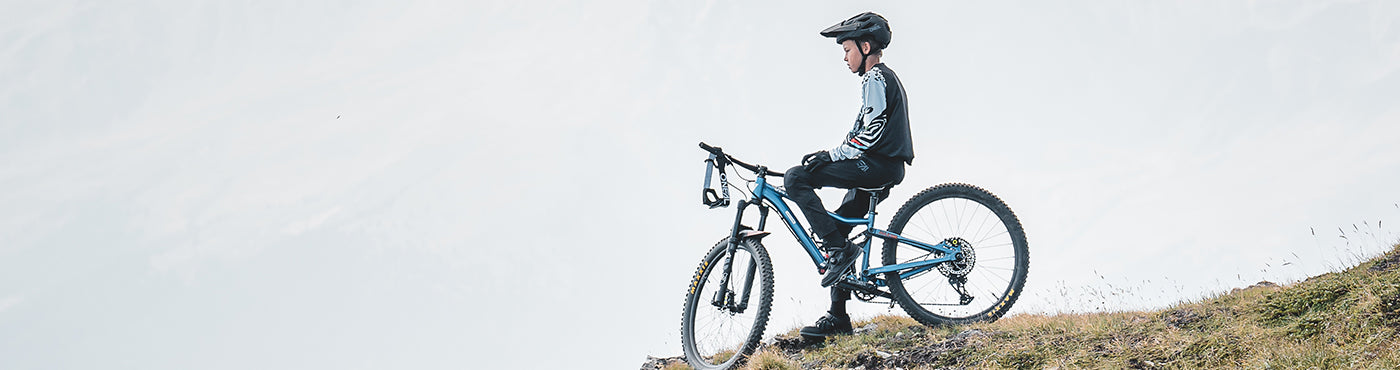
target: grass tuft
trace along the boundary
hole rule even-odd
[[[759,352],[749,358],[745,368],[753,370],[798,370],[802,369],[801,365],[793,360],[788,358],[782,354],[771,349],[767,349]]]
[[[662,370],[693,370],[693,368],[687,364],[683,362],[675,362],[669,364],[665,366]]]

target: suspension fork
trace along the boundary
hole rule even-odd
[[[736,313],[741,313],[747,308],[758,264],[756,260],[751,260],[748,267],[743,288],[743,292],[738,298],[738,304],[733,307]],[[762,204],[760,200],[754,199],[752,204],[759,206],[760,218],[758,228],[759,231],[765,230],[764,229],[769,209],[766,205]],[[731,250],[731,259],[733,250]]]
[[[732,271],[734,255],[740,242],[739,235],[743,228],[742,221],[745,209],[752,203],[749,201],[740,201],[737,206],[736,214],[731,233],[728,239],[721,279],[716,293],[711,302],[715,307],[724,308],[729,308],[737,313],[741,313],[746,309],[756,267],[756,261],[750,261],[741,296],[736,300],[734,289],[730,289],[730,279]]]

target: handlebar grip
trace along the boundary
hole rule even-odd
[[[703,142],[700,142],[699,145],[702,149],[713,154],[718,155],[722,155],[722,148],[718,147],[711,146]]]

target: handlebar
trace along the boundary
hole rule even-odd
[[[699,145],[702,149],[714,155],[718,158],[724,161],[731,162],[752,172],[757,173],[761,173],[767,176],[776,176],[781,177],[785,174],[768,170],[765,166],[764,168],[743,162],[723,152],[721,147],[711,146],[701,141]]]

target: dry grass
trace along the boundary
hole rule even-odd
[[[663,370],[692,370],[693,368],[683,362],[679,362],[677,363],[672,363],[663,368]]]
[[[944,367],[1037,369],[1050,368],[1400,368],[1400,266],[1400,248],[1344,271],[1317,276],[1289,286],[1256,286],[1152,312],[1122,312],[1110,313],[1012,316],[991,324],[927,328],[906,317],[884,316],[856,323],[857,327],[875,323],[875,329],[856,335],[831,338],[825,343],[790,352],[784,366],[800,365],[804,368],[940,368]],[[772,362],[784,352],[768,351],[762,355],[766,364]],[[758,367],[755,360],[749,368],[776,369],[793,367]]]
[[[800,346],[796,329],[779,336],[778,345],[767,346],[748,359],[745,369],[936,369],[945,368],[1000,369],[1084,368],[1115,369],[1249,368],[1254,369],[1359,368],[1400,369],[1400,245],[1394,245],[1388,253],[1344,270],[1317,276],[1286,286],[1262,284],[1155,311],[1009,316],[994,323],[959,326],[926,327],[905,316],[882,316],[854,323],[855,327],[869,327],[855,335],[833,337],[820,344]],[[689,368],[677,364],[666,369]]]
[[[749,358],[744,368],[755,370],[798,370],[802,369],[801,365],[795,361],[772,349],[766,349],[757,353]]]

